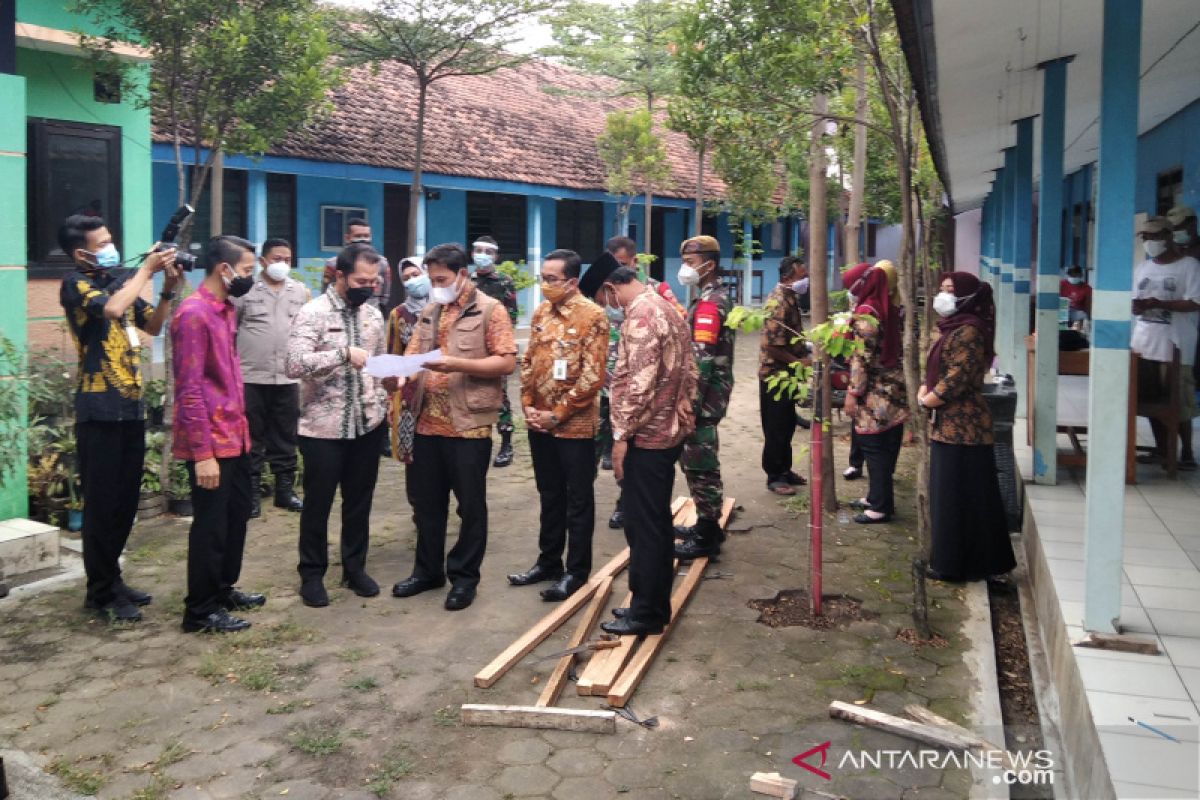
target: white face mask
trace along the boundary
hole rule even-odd
[[[1187,246],[1191,243],[1191,237],[1187,231],[1175,231],[1173,234],[1173,239],[1176,244]]]
[[[689,287],[697,285],[700,280],[700,273],[694,268],[684,263],[680,268],[677,275],[679,281],[681,285]]]
[[[1143,242],[1144,250],[1147,256],[1152,259],[1161,256],[1167,249],[1167,244],[1160,240],[1147,240]]]
[[[1083,278],[1080,276],[1068,276],[1067,279],[1068,282],[1073,285],[1081,285],[1083,282]]]
[[[286,279],[290,271],[290,265],[285,262],[273,262],[265,266],[264,271],[270,279],[276,282],[281,282]]]
[[[448,305],[454,303],[458,298],[460,291],[458,278],[452,285],[444,287],[433,287],[430,292],[430,298],[431,302],[443,305]]]
[[[809,278],[805,277],[794,282],[791,285],[792,290],[797,294],[803,294],[807,292],[809,288]]]
[[[946,292],[940,292],[934,297],[933,307],[935,312],[941,316],[948,316],[954,313],[957,309],[957,299],[952,293]]]

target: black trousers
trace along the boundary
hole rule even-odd
[[[862,471],[865,457],[861,447],[861,437],[856,433],[853,425],[850,426],[850,439],[849,466]]]
[[[114,600],[114,586],[121,582],[120,556],[125,547],[137,512],[145,451],[145,430],[144,421],[124,422],[82,422],[76,424],[78,466],[82,490],[82,498],[86,509],[82,531],[83,557],[87,580],[86,601],[100,607]]]
[[[299,438],[299,447],[305,463],[303,482],[305,500],[300,522],[299,555],[298,571],[303,581],[320,580],[328,570],[328,522],[336,493],[340,487],[342,501],[341,516],[341,559],[343,574],[353,574],[364,571],[369,543],[369,520],[379,467],[381,442],[387,430],[384,423],[369,432],[354,439],[322,439],[303,436]]]
[[[791,444],[796,427],[796,409],[794,399],[785,395],[776,400],[774,396],[775,392],[768,388],[766,381],[759,379],[760,417],[764,439],[762,454],[762,467],[769,481],[777,476],[786,475],[793,468]]]
[[[241,571],[247,528],[252,502],[249,454],[236,457],[217,459],[220,475],[218,488],[209,490],[197,486],[194,462],[187,462],[194,516],[189,535],[187,568],[188,588],[185,600],[185,619],[200,620],[217,610],[220,604],[237,582]]]
[[[270,466],[272,475],[277,477],[283,474],[294,474],[297,466],[296,452],[297,448],[299,409],[299,388],[297,384],[254,384],[247,383],[244,388],[246,412],[252,442],[251,459],[251,470],[254,484],[262,474],[264,462]]]
[[[573,576],[585,579],[590,575],[592,564],[592,546],[595,523],[594,483],[596,475],[595,440],[591,439],[557,438],[549,434],[529,431],[529,440],[535,478],[540,500],[539,564],[555,571],[562,571],[564,549],[567,554],[566,571]]]
[[[631,551],[628,578],[632,599],[630,619],[652,625],[667,624],[671,618],[670,598],[673,580],[674,530],[670,506],[676,465],[682,449],[681,445],[665,450],[641,449],[630,443],[624,461],[623,499],[625,519],[624,532]]]
[[[486,497],[486,478],[491,456],[492,439],[470,439],[416,434],[413,461],[409,468],[413,485],[414,514],[418,531],[418,538],[413,576],[437,581],[446,575],[456,588],[474,588],[480,581],[480,569],[486,549],[488,530],[488,515]],[[449,553],[445,552],[450,496],[452,492],[457,503],[457,513],[461,521],[459,536]]]
[[[930,483],[931,543],[930,566],[945,577],[962,580],[976,580],[1006,573],[1016,565],[995,464],[993,445],[955,445],[934,441],[930,445]]]
[[[904,425],[897,425],[885,431],[873,434],[857,434],[858,442],[865,459],[869,480],[868,504],[872,510],[890,515],[895,513],[893,485],[893,475],[903,441]]]

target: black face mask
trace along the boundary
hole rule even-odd
[[[250,276],[235,276],[227,285],[227,290],[230,297],[239,298],[248,293],[254,286],[254,278]]]
[[[370,299],[375,291],[370,287],[348,287],[346,293],[346,301],[349,307],[354,308],[358,308]]]

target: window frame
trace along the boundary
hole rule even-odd
[[[31,117],[27,119],[28,140],[27,189],[27,204],[26,217],[28,236],[26,247],[26,266],[28,278],[59,278],[74,269],[74,262],[69,254],[41,258],[39,248],[43,241],[53,241],[52,250],[57,246],[57,232],[63,221],[52,219],[50,204],[50,193],[44,190],[49,183],[48,177],[49,163],[45,156],[50,135],[67,134],[102,140],[108,144],[110,164],[107,204],[103,218],[116,246],[123,251],[122,195],[123,191],[122,132],[120,127],[76,122],[49,118]]]
[[[369,212],[366,207],[334,204],[321,204],[319,208],[319,219],[320,227],[319,238],[320,252],[338,254],[345,246],[346,223],[349,219],[360,218],[370,224]],[[326,217],[327,212],[340,212],[342,216],[341,234],[339,240],[332,245],[328,244],[324,238],[327,230]]]

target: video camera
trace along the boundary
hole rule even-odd
[[[185,203],[176,210],[160,234],[157,251],[163,251],[175,248],[175,242],[181,227],[195,212],[194,208]],[[186,252],[178,251],[175,258],[175,263],[182,271],[189,272],[196,268],[198,260],[196,256]]]

